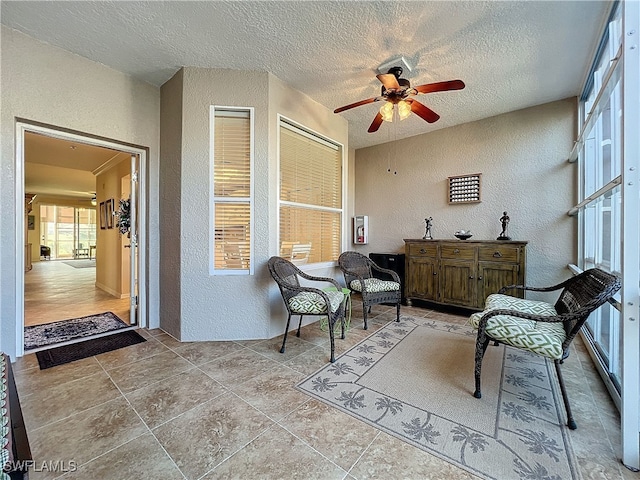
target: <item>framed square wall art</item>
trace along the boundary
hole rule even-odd
[[[481,202],[481,173],[473,174],[458,176],[448,177],[448,204],[454,204],[477,203]]]

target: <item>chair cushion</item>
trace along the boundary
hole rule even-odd
[[[373,293],[378,292],[396,291],[400,290],[400,284],[394,281],[382,280],[374,278],[366,278],[364,282],[367,292]],[[353,280],[350,284],[350,288],[355,291],[362,292],[362,288],[360,280]]]
[[[325,314],[327,313],[325,301],[322,296],[314,292],[302,292],[289,299],[289,305],[292,311],[301,314]],[[333,292],[329,291],[324,293],[329,297],[331,312],[335,312],[344,300],[344,294],[341,292]]]
[[[562,345],[566,337],[563,323],[548,323],[535,321],[507,315],[497,315],[488,320],[486,330],[487,334],[498,341],[515,347],[525,349],[537,354],[553,359],[562,359],[563,355]],[[485,311],[474,313],[470,318],[470,324],[476,329],[483,315],[492,310],[499,309],[507,309],[542,316],[553,316],[557,315],[555,308],[550,303],[521,299],[503,294],[493,294],[486,298]]]

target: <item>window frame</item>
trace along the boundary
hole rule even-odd
[[[578,104],[580,134],[570,158],[576,158],[578,165],[578,204],[569,211],[569,215],[578,213],[578,265],[583,269],[597,267],[620,274],[615,270],[622,246],[620,215],[622,211],[618,208],[616,192],[620,192],[622,155],[622,123],[617,121],[618,112],[622,109],[620,90],[623,81],[621,56],[622,48],[613,37],[619,35],[617,28],[610,28],[615,18],[621,12],[618,5],[612,8],[602,39]],[[593,348],[597,353],[606,375],[616,383],[617,350],[618,332],[612,328],[606,350],[597,344],[601,338],[601,322],[602,312],[598,310],[592,314],[586,323],[586,331]],[[605,145],[609,145],[610,150],[608,179],[603,176],[605,163],[603,154]],[[609,240],[608,262],[604,260],[605,235]],[[604,232],[605,212],[609,212],[609,232]],[[620,311],[620,302],[612,302],[612,308]],[[609,133],[604,132],[603,125],[608,121]],[[609,205],[604,205],[608,199]]]
[[[255,274],[255,251],[254,246],[255,230],[255,203],[254,199],[255,189],[255,107],[244,107],[220,105],[210,105],[209,122],[209,131],[210,135],[209,150],[209,275],[214,276],[243,276]],[[215,120],[217,111],[247,113],[249,120],[249,136],[250,164],[249,185],[250,193],[248,197],[215,197],[214,171],[215,161]],[[215,268],[215,251],[216,247],[215,234],[215,215],[216,205],[226,203],[245,203],[249,205],[249,269],[233,269]]]
[[[278,113],[277,118],[277,158],[276,162],[277,180],[277,191],[276,196],[277,202],[276,222],[277,228],[276,243],[275,245],[276,255],[280,255],[281,235],[280,223],[281,219],[281,209],[282,205],[298,205],[291,202],[281,200],[281,130],[283,123],[294,130],[312,139],[339,149],[340,166],[341,172],[340,178],[341,184],[341,209],[325,207],[319,207],[317,210],[337,212],[340,214],[340,224],[341,228],[340,237],[340,252],[344,251],[345,241],[345,237],[347,230],[347,217],[346,213],[347,209],[347,169],[344,144],[330,138],[329,137],[299,123],[284,115]],[[337,266],[337,258],[333,260],[305,264],[298,267],[302,270],[320,268],[328,268]]]

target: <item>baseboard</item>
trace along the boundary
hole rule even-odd
[[[95,287],[100,289],[109,294],[115,297],[121,299],[128,298],[131,296],[128,294],[123,294],[112,289],[96,281],[95,286]]]

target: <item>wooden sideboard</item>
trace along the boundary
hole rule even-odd
[[[406,258],[406,277],[405,294],[409,306],[412,299],[473,309],[483,309],[487,295],[495,293],[504,286],[514,284],[525,284],[526,241],[429,240],[417,239],[404,239]],[[523,294],[523,291],[511,291],[510,294]]]

